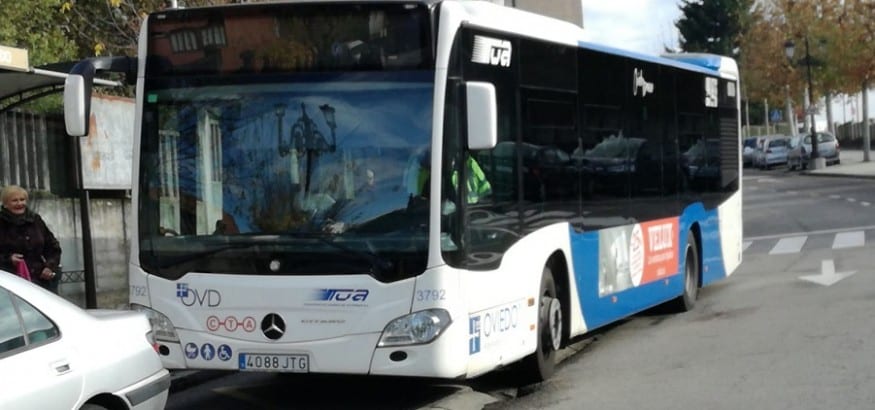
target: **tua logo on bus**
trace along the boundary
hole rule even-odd
[[[511,43],[506,40],[502,40],[478,35],[474,37],[474,42],[471,61],[475,63],[506,67],[510,67],[511,57]]]
[[[349,301],[354,302],[362,302],[366,301],[369,294],[368,289],[322,289],[317,292],[317,299],[321,301],[332,302],[345,302]]]

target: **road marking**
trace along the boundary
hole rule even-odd
[[[856,202],[856,199],[854,198],[847,198],[845,199],[849,202]]]
[[[814,231],[806,232],[797,232],[751,237],[745,237],[744,240],[753,241],[767,239],[772,239],[795,236],[808,235],[815,235],[833,233],[846,232],[860,230],[868,230],[875,229],[875,225],[870,225],[866,226],[860,226],[849,228],[838,228]]]
[[[855,231],[851,232],[846,232],[836,233],[832,246],[833,249],[849,248],[856,247],[862,247],[865,243],[865,238],[864,231]]]
[[[818,202],[822,202],[822,198],[812,197],[796,197],[794,198],[788,198],[785,200],[779,201],[765,202],[754,205],[746,205],[743,207],[743,211],[750,211],[758,209],[779,209],[786,205],[793,205],[813,203]]]
[[[867,207],[871,205],[869,202],[862,201],[861,203],[860,201],[860,205]]]
[[[832,199],[840,199],[841,197],[840,195],[836,195],[835,194],[828,196]]]
[[[830,259],[828,260],[822,260],[821,267],[821,275],[812,275],[800,276],[799,279],[826,286],[830,286],[843,279],[856,273],[855,271],[836,273],[835,268],[834,261]]]
[[[753,241],[746,241],[744,242],[743,243],[743,247],[742,252],[746,251],[753,243]]]
[[[794,237],[781,238],[776,244],[769,252],[770,255],[783,254],[794,253],[798,253],[804,245],[807,239],[807,236],[796,236]]]

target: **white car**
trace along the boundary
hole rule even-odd
[[[106,310],[84,310],[62,298],[8,272],[0,271],[0,408],[20,410],[76,410],[165,409],[170,383],[169,373],[162,365],[153,345],[150,325],[145,315],[139,312]]]

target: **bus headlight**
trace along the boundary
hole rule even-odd
[[[422,311],[415,312],[391,321],[385,328],[378,343],[378,347],[382,347],[406,345],[421,344],[429,343],[438,337],[451,323],[449,312],[442,309],[431,309]]]
[[[139,304],[131,304],[131,310],[142,312],[146,314],[152,327],[154,338],[156,341],[179,342],[179,338],[171,321],[164,315],[157,311]]]

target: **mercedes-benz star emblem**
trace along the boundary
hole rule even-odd
[[[265,316],[261,322],[261,329],[263,333],[268,339],[277,340],[283,336],[285,332],[285,324],[283,319],[276,313],[270,313]]]

